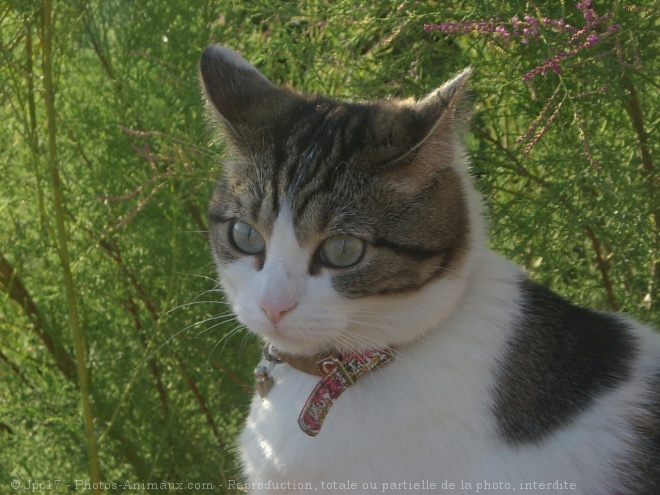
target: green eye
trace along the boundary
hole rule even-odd
[[[252,255],[261,254],[265,248],[265,243],[263,238],[253,227],[246,223],[239,221],[234,221],[229,228],[229,237],[235,247],[244,253]]]
[[[356,264],[361,260],[365,250],[365,242],[358,238],[348,235],[336,235],[325,240],[321,247],[320,253],[321,261],[330,266],[337,268],[345,268]]]

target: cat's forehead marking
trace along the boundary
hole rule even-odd
[[[291,219],[299,239],[305,243],[315,234],[324,230],[328,222],[335,217],[337,203],[349,201],[352,191],[337,186],[349,186],[346,177],[350,167],[359,157],[359,153],[366,147],[365,138],[367,133],[369,108],[363,105],[347,104],[320,99],[306,101],[285,119],[285,123],[274,133],[272,159],[268,165],[271,169],[269,174],[270,182],[266,189],[270,191],[270,207],[276,212],[285,207],[290,209]]]

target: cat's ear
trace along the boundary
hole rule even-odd
[[[426,98],[417,103],[417,107],[422,111],[439,112],[442,119],[453,117],[455,110],[461,106],[463,97],[470,77],[472,73],[471,67],[467,67],[454,76],[454,77],[439,88],[430,93]],[[450,109],[450,113],[445,111]]]
[[[415,110],[422,120],[426,121],[428,126],[427,132],[418,145],[424,145],[427,140],[436,140],[451,141],[454,133],[462,131],[462,127],[467,119],[466,110],[467,105],[464,97],[472,69],[468,67],[460,72],[453,78],[431,93],[425,98],[415,104]]]
[[[224,123],[233,128],[243,125],[259,126],[269,105],[284,91],[270,83],[266,77],[240,55],[229,48],[218,46],[210,46],[203,51],[200,63],[200,77],[205,95],[216,116]]]
[[[414,190],[434,176],[435,171],[450,166],[454,161],[459,151],[457,145],[468,118],[468,107],[465,97],[468,81],[472,71],[471,68],[466,68],[450,80],[421,100],[412,105],[413,114],[410,121],[405,124],[409,129],[415,129],[408,136],[414,136],[414,143],[405,154],[395,161],[389,175],[397,189]]]

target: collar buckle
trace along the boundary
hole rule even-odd
[[[331,354],[326,357],[321,359],[316,362],[316,366],[323,377],[335,372],[341,373],[346,380],[351,384],[354,384],[355,380],[344,366],[340,358],[337,355]]]

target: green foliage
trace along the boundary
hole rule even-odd
[[[303,2],[172,1],[168,2],[56,2],[53,8],[53,58],[44,60],[43,2],[6,0],[0,6],[0,353],[0,492],[13,480],[91,480],[90,463],[96,449],[103,481],[225,483],[238,475],[232,445],[249,402],[250,377],[259,343],[238,329],[220,295],[206,240],[205,204],[219,169],[222,149],[210,147],[197,78],[197,60],[203,47],[212,41],[236,48],[273,80],[302,90],[353,98],[424,95],[465,65],[473,65],[474,116],[469,140],[475,173],[493,226],[492,246],[526,267],[537,280],[589,307],[622,310],[659,325],[658,286],[660,281],[657,141],[650,138],[658,123],[658,12],[650,3],[606,2],[594,7],[597,16],[609,16],[597,26],[589,25],[584,9],[571,2],[481,2],[479,7],[461,1]],[[512,27],[512,17],[561,20],[585,31],[581,38],[542,23],[538,34],[525,41],[480,28],[451,33],[423,28],[449,22]],[[64,282],[66,270],[60,253],[67,244],[82,337],[74,336]],[[81,362],[89,383],[94,440],[87,438],[83,420],[81,382],[77,367]],[[43,75],[52,72],[55,117],[49,126]],[[565,56],[590,34],[599,35],[599,41]],[[53,172],[61,178],[62,205],[57,203]],[[66,242],[57,234],[58,214],[64,219]],[[545,63],[560,54],[559,70]],[[76,343],[85,343],[82,358],[73,351]],[[55,135],[55,155],[49,148],[49,136]],[[172,488],[161,493],[193,493]]]

